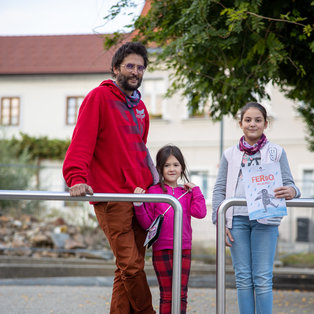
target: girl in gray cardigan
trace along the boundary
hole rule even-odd
[[[252,314],[256,312],[266,314],[272,313],[272,273],[278,234],[278,228],[282,217],[274,217],[255,220],[249,220],[247,206],[235,206],[228,209],[226,215],[226,245],[230,247],[233,266],[235,271],[239,310],[241,314]],[[283,183],[282,187],[274,189],[274,197],[289,199],[300,197],[300,191],[295,185],[290,170],[286,154],[283,148],[268,141],[264,133],[268,123],[266,109],[258,103],[248,103],[241,109],[240,124],[244,134],[237,145],[229,148],[225,151],[222,157],[216,183],[214,188],[212,204],[213,208],[212,219],[216,224],[217,210],[224,199],[234,197],[245,198],[244,183],[241,168],[279,161]]]

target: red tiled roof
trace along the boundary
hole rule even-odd
[[[143,8],[141,14],[141,16],[145,16],[147,14],[151,7],[151,2],[150,0],[146,0]]]
[[[110,72],[111,60],[116,48],[115,46],[107,51],[104,50],[104,40],[103,35],[92,34],[90,35],[67,35],[33,36],[0,36],[0,75],[11,74],[39,74],[82,73],[106,73]]]

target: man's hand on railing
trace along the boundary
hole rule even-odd
[[[87,194],[93,195],[93,191],[91,187],[88,185],[83,183],[81,184],[77,184],[69,188],[70,196],[85,196]]]
[[[135,194],[145,194],[146,191],[143,189],[139,187],[136,187],[134,191]],[[136,206],[140,206],[144,203],[140,202],[133,202],[133,205]]]

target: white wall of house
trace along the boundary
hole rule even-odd
[[[32,136],[47,136],[50,138],[58,138],[63,139],[70,138],[74,127],[66,125],[66,99],[70,96],[84,96],[93,88],[100,84],[102,80],[107,79],[108,75],[85,75],[38,75],[10,76],[0,77],[0,97],[20,97],[20,107],[21,113],[19,126],[14,126],[6,127],[7,136],[17,135],[20,131],[28,134]]]
[[[208,216],[202,220],[193,219],[194,239],[213,246],[215,242],[215,228],[211,222],[211,194],[218,170],[220,157],[220,134],[221,126],[220,122],[214,122],[208,117],[189,118],[186,102],[178,93],[170,98],[162,98],[169,84],[168,72],[158,71],[151,72],[147,71],[141,88],[142,95],[151,113],[162,118],[151,118],[148,146],[153,158],[160,147],[169,143],[179,146],[183,152],[193,180],[200,185],[207,197],[208,203]],[[65,124],[66,106],[66,98],[70,96],[84,96],[92,89],[97,86],[105,79],[110,78],[110,75],[60,75],[4,76],[0,77],[0,97],[20,96],[21,104],[20,126],[5,127],[6,136],[18,135],[20,131],[32,136],[47,136],[51,138],[67,139],[71,137],[74,126],[69,126]],[[305,139],[306,132],[305,125],[294,108],[296,104],[286,98],[276,89],[272,87],[271,92],[272,99],[266,106],[270,109],[272,120],[266,132],[267,137],[272,141],[283,146],[287,152],[292,173],[298,186],[303,189],[304,174],[314,179],[314,154],[308,151]],[[295,241],[297,232],[296,221],[298,217],[308,217],[313,220],[313,212],[308,209],[295,209],[290,216],[285,218],[280,228],[280,240],[287,242]],[[64,189],[64,183],[61,170],[61,163],[54,163],[47,161],[46,168],[41,172],[42,180],[45,184],[42,188],[54,191],[60,191]],[[223,125],[223,147],[226,148],[237,143],[242,133],[237,121],[230,117],[225,117]],[[57,207],[62,207],[64,203],[60,202]],[[314,197],[313,194],[306,197]]]

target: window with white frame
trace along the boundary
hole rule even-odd
[[[313,198],[314,196],[314,169],[305,169],[303,170],[302,183],[302,197],[307,198]]]
[[[79,110],[80,107],[84,98],[83,96],[69,96],[68,98],[67,96],[66,111],[66,125],[75,125],[76,123]]]
[[[194,170],[189,172],[190,177],[190,181],[200,187],[206,201],[210,200],[209,199],[209,175],[208,171],[204,170]]]
[[[208,118],[210,115],[210,105],[208,101],[206,102],[199,103],[198,107],[196,110],[192,110],[194,109],[190,107],[187,108],[188,112],[188,118]]]
[[[163,109],[165,89],[165,83],[163,79],[145,79],[147,80],[143,80],[142,85],[140,90],[142,95],[142,99],[146,106],[148,111],[151,118],[156,119],[161,119],[163,116]]]
[[[18,126],[20,122],[20,98],[18,97],[2,97],[1,99],[0,120],[0,124],[4,126]]]

